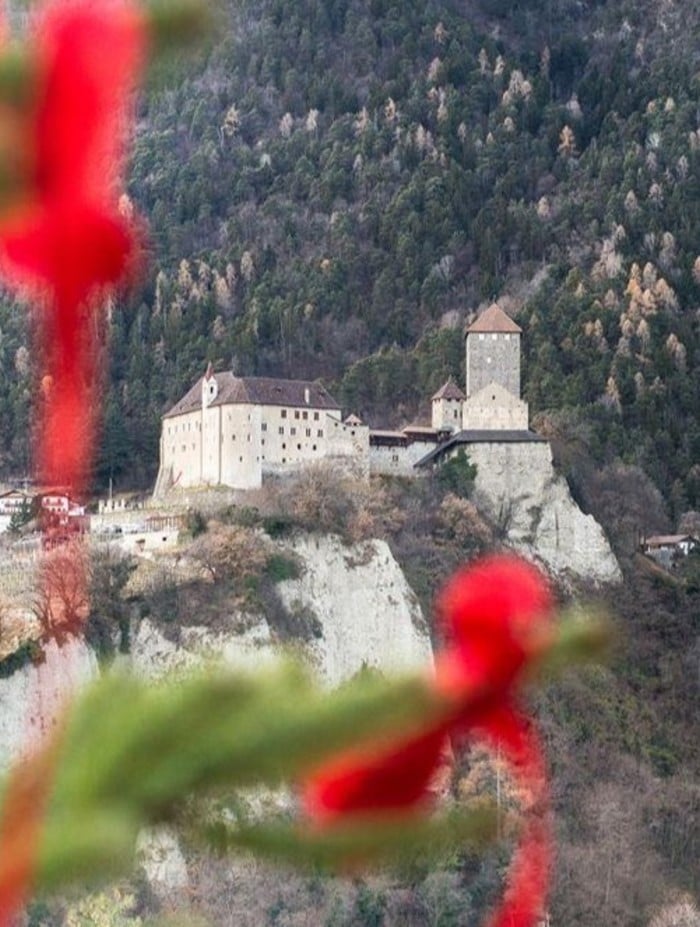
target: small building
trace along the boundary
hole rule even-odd
[[[14,518],[31,508],[34,502],[35,495],[20,489],[15,488],[4,492],[0,494],[0,533],[7,531]]]
[[[385,430],[371,430],[369,434],[369,469],[371,474],[406,476],[418,476],[415,468],[416,464],[450,436],[450,431],[426,426],[410,425],[399,431]]]
[[[700,549],[700,540],[692,535],[688,534],[671,534],[667,535],[655,535],[646,537],[641,540],[641,548],[644,553],[655,560],[663,566],[670,568],[682,558],[687,557],[694,549]]]
[[[444,431],[457,431],[462,429],[462,410],[466,396],[450,377],[432,397],[431,401],[432,411],[432,428]]]
[[[0,516],[11,516],[22,511],[26,506],[31,505],[35,497],[34,495],[23,490],[17,489],[13,489],[0,493]]]

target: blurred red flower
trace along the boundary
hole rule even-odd
[[[28,290],[44,305],[37,336],[45,356],[45,375],[52,377],[54,388],[45,408],[36,458],[41,482],[76,488],[91,458],[95,406],[96,340],[94,328],[85,324],[100,287],[118,282],[126,271],[134,249],[134,235],[117,208],[119,178],[130,95],[143,64],[146,42],[145,22],[139,11],[125,2],[92,3],[87,0],[50,3],[38,12],[28,53],[31,93],[13,104],[14,136],[21,146],[20,183],[11,207],[0,214],[0,255],[3,274],[14,285]]]
[[[304,805],[315,826],[328,827],[340,820],[369,815],[401,815],[424,812],[431,802],[431,786],[453,739],[458,743],[468,740],[483,740],[509,762],[515,778],[529,797],[527,820],[510,872],[502,903],[492,915],[488,927],[530,927],[544,911],[551,852],[544,759],[537,735],[516,704],[518,685],[529,665],[551,641],[552,597],[545,579],[533,566],[514,556],[491,556],[456,573],[438,596],[437,606],[451,644],[437,659],[434,684],[449,706],[443,718],[421,734],[392,743],[375,743],[345,754],[323,766],[304,784]]]

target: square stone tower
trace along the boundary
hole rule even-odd
[[[521,328],[497,305],[493,304],[466,330],[466,394],[468,399],[492,383],[501,384],[513,397],[520,398],[520,344]]]
[[[497,431],[527,431],[529,423],[528,404],[520,399],[520,343],[521,329],[496,305],[492,305],[466,331],[466,399],[463,404],[462,427],[466,430]]]

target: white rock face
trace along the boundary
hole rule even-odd
[[[285,607],[292,612],[303,610],[318,621],[320,636],[300,645],[325,682],[333,686],[351,677],[365,665],[393,671],[430,665],[432,653],[428,631],[417,600],[386,543],[380,540],[345,546],[336,538],[307,536],[295,540],[288,547],[301,559],[302,573],[300,579],[280,582],[276,588]],[[132,640],[131,666],[138,676],[156,677],[170,671],[186,671],[213,659],[238,668],[254,671],[275,660],[281,649],[264,616],[230,615],[230,629],[214,631],[202,626],[181,627],[178,643],[168,640],[156,625],[147,620],[141,622]]]
[[[158,627],[147,619],[141,621],[132,639],[131,654],[126,663],[139,678],[157,678],[168,673],[192,670],[210,661],[216,661],[237,669],[254,671],[275,660],[275,653],[269,627],[263,616],[258,616],[241,631],[235,615],[231,617],[231,630],[214,631],[202,626],[189,626],[181,628],[178,642],[170,641]]]
[[[475,487],[475,501],[494,518],[506,527],[509,542],[528,556],[538,559],[550,570],[563,578],[569,573],[599,583],[621,581],[621,571],[602,529],[592,516],[583,514],[572,498],[565,479],[556,473],[553,467],[549,444],[543,443],[512,443],[471,445],[468,451],[470,460],[478,466]]]
[[[189,883],[186,863],[176,835],[168,827],[158,827],[140,831],[136,849],[138,862],[142,865],[150,886],[162,900],[172,900],[172,892],[185,892]]]
[[[27,665],[7,679],[0,679],[0,770],[5,769],[12,760],[32,750],[56,725],[66,704],[75,692],[98,675],[98,665],[94,654],[81,639],[69,639],[61,648],[53,640],[45,646],[45,661],[39,666]]]
[[[346,547],[336,537],[308,536],[295,540],[293,550],[303,561],[304,571],[300,578],[279,583],[278,590],[284,603],[290,611],[301,606],[310,609],[319,621],[323,636],[310,642],[308,648],[323,678],[331,685],[336,685],[357,673],[364,665],[389,670],[416,668],[430,665],[432,653],[428,630],[418,602],[386,543],[376,540]]]

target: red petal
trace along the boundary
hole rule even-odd
[[[65,324],[69,324],[93,287],[116,282],[124,271],[131,254],[132,244],[130,231],[121,217],[84,202],[76,201],[27,211],[4,223],[1,239],[7,275],[17,283],[45,290],[60,305]]]
[[[390,747],[378,746],[375,752],[369,751],[345,754],[323,767],[305,785],[304,804],[309,814],[318,822],[325,822],[343,815],[406,810],[428,800],[432,778],[439,767],[447,741],[443,730],[435,729],[422,736]]]
[[[486,923],[486,927],[536,927],[545,912],[553,852],[553,848],[543,752],[536,732],[531,724],[508,706],[502,706],[483,719],[481,726],[484,736],[510,764],[517,782],[529,793],[531,806],[521,839],[506,876],[506,887],[503,898]]]
[[[102,199],[111,193],[110,187],[121,156],[123,132],[129,93],[134,87],[144,58],[146,33],[143,19],[135,8],[125,2],[92,3],[86,0],[52,3],[42,10],[36,24],[41,86],[36,113],[36,169],[40,196],[44,199]]]
[[[551,593],[543,575],[531,564],[513,556],[499,555],[487,558],[460,571],[449,581],[439,596],[437,605],[468,671],[476,684],[495,686],[508,685],[535,649],[534,630],[543,623],[552,607]]]

